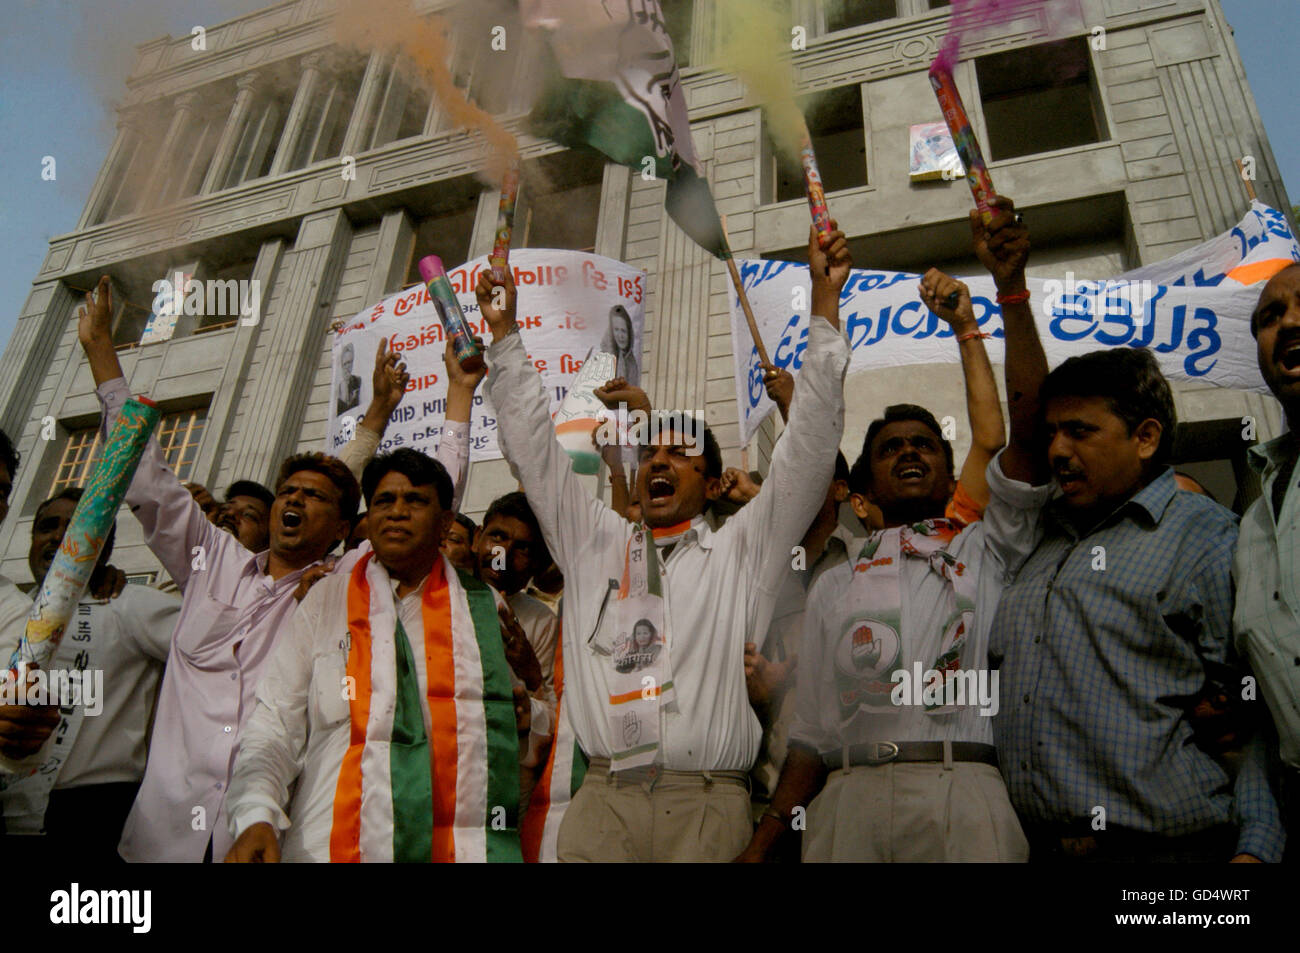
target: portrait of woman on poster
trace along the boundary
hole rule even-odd
[[[615,355],[617,362],[615,376],[624,378],[633,386],[639,386],[639,360],[632,320],[625,307],[620,304],[612,307],[609,314],[609,328],[602,342],[601,350]]]

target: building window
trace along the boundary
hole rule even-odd
[[[1061,41],[985,56],[976,60],[977,77],[987,128],[991,159],[995,161],[1100,142],[1104,137],[1099,100],[1093,79],[1087,42],[1082,36]]]
[[[522,216],[516,217],[517,243],[520,247],[565,249],[592,252],[595,246],[605,162],[598,156],[584,152],[563,152],[543,157],[526,170],[521,193]]]
[[[323,74],[320,85],[308,106],[288,169],[297,169],[339,155],[353,110],[364,73],[364,64],[354,63],[350,68]]]
[[[378,108],[368,120],[368,125],[362,137],[361,151],[380,147],[388,143],[423,135],[431,102],[429,94],[421,83],[414,79],[410,65],[406,58],[398,56],[388,62],[381,80],[382,92],[378,101]]]
[[[849,28],[896,17],[897,13],[897,0],[826,0],[825,9],[825,32],[829,33]]]
[[[472,177],[467,176],[440,184],[436,206],[421,210],[425,213],[415,221],[415,237],[403,287],[422,284],[417,264],[421,258],[431,255],[439,256],[448,270],[457,267],[467,261],[482,185]],[[389,293],[400,289],[388,288]]]
[[[179,480],[187,480],[191,476],[198,448],[206,423],[206,407],[164,414],[155,434],[167,463]],[[101,456],[102,444],[98,427],[73,430],[69,434],[48,495],[52,496],[66,488],[84,486]]]
[[[860,85],[855,85],[835,89],[804,101],[802,106],[825,189],[828,193],[867,185],[866,144]],[[805,194],[804,176],[798,158],[784,155],[774,148],[770,135],[765,137],[767,184],[765,191],[769,202],[780,202],[803,198]]]
[[[292,102],[292,91],[281,90],[261,96],[250,111],[240,132],[235,151],[221,188],[230,188],[245,182],[263,177],[269,172]]]

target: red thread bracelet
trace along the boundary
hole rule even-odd
[[[1022,291],[1008,294],[998,294],[996,298],[997,303],[1002,304],[1016,304],[1028,302],[1031,293],[1027,289]]]
[[[993,334],[975,330],[959,335],[956,339],[957,343],[962,343],[968,340],[976,338],[984,339],[991,338]]]

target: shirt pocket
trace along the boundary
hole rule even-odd
[[[350,696],[355,694],[355,688],[346,681],[346,661],[339,653],[324,656],[319,656],[314,660],[311,686],[311,719],[313,728],[327,728],[334,727],[348,718],[350,714]]]

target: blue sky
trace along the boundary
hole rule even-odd
[[[0,200],[0,342],[7,342],[51,238],[73,230],[114,135],[113,101],[123,94],[137,44],[164,34],[188,35],[194,25],[209,25],[270,5],[264,0],[98,0],[6,0],[6,28],[0,36],[0,174],[5,187]],[[1300,124],[1295,121],[1296,56],[1300,48],[1300,14],[1295,0],[1221,0],[1232,26],[1263,121],[1293,203],[1300,203]],[[56,180],[41,179],[42,159],[54,156]]]

